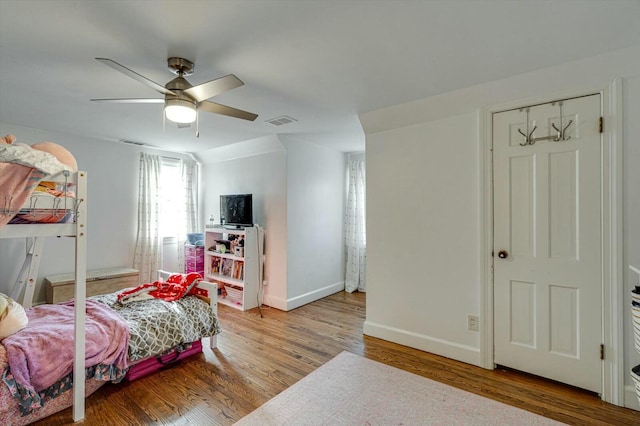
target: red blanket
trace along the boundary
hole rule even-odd
[[[117,297],[118,301],[123,304],[136,301],[153,298],[160,299],[170,302],[180,299],[188,294],[195,294],[193,291],[198,282],[202,280],[201,274],[196,273],[189,273],[185,275],[181,274],[176,274],[170,275],[166,282],[157,281],[153,283],[149,283],[143,284],[135,288],[119,293]]]

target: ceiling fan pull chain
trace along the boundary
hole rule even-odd
[[[196,138],[199,138],[199,113],[197,109],[196,112]]]

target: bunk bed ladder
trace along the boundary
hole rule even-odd
[[[24,308],[32,308],[33,296],[44,243],[44,237],[26,237],[26,256],[22,267],[12,290],[10,297],[15,300],[20,300],[19,295],[24,290],[22,304]]]

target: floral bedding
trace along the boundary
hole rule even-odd
[[[25,415],[23,407],[17,403],[13,395],[7,386],[0,382],[0,424],[4,426],[13,426],[26,425],[51,415],[64,409],[71,406],[73,402],[73,389],[71,388],[65,390],[61,380],[61,385],[53,386],[50,391],[44,391],[39,394],[43,403],[43,407]],[[106,383],[106,382],[94,377],[86,381],[85,386],[85,396],[89,396]],[[0,343],[0,371],[5,370],[8,365],[5,348]]]

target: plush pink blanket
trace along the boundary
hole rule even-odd
[[[73,368],[74,350],[74,300],[62,304],[52,305],[40,305],[27,310],[29,322],[26,328],[2,341],[5,346],[10,370],[17,382],[30,390],[40,391],[52,385],[58,380],[71,372]],[[98,302],[86,300],[86,340],[85,351],[86,367],[102,364],[115,366],[121,370],[127,367],[127,353],[129,338],[129,331],[126,322],[110,308]]]
[[[5,163],[0,163],[0,229],[9,222],[25,203],[35,188],[42,179],[44,174],[36,169],[17,164]]]

